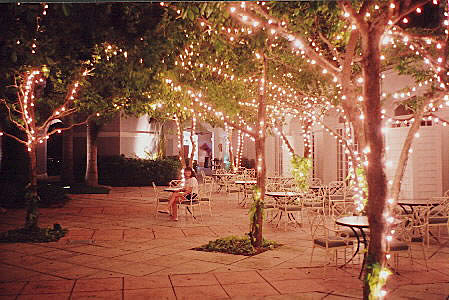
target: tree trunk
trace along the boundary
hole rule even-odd
[[[98,169],[97,165],[98,139],[99,128],[95,121],[91,119],[88,121],[87,128],[87,161],[85,177],[85,181],[87,185],[94,186],[98,186]]]
[[[187,168],[186,167],[185,156],[184,149],[183,136],[183,132],[181,126],[180,121],[177,117],[175,121],[176,123],[177,128],[178,146],[178,153],[181,164],[183,169]]]
[[[263,73],[260,84],[258,99],[258,114],[257,129],[255,141],[256,161],[256,171],[257,189],[260,193],[260,196],[255,196],[255,217],[252,234],[255,239],[254,247],[258,248],[263,245],[263,209],[265,190],[265,176],[266,172],[265,155],[266,122],[265,121],[266,115],[265,94],[266,72],[267,64],[265,54],[263,57]]]
[[[74,181],[74,175],[73,144],[73,127],[72,129],[64,130],[63,133],[63,160],[62,181],[66,184],[72,184]],[[70,127],[73,123],[73,114],[71,114],[65,118],[64,122],[66,127]]]
[[[241,166],[241,162],[243,147],[243,134],[239,129],[238,134],[238,140],[239,140],[237,152],[237,159],[236,166],[237,168]]]
[[[409,157],[409,151],[413,142],[415,135],[418,131],[420,127],[422,117],[424,113],[424,107],[420,107],[418,111],[414,116],[414,121],[411,125],[409,129],[408,133],[403,145],[394,177],[393,182],[391,189],[391,196],[394,200],[396,202],[399,196],[401,187],[402,181],[405,171]]]
[[[365,115],[364,128],[370,150],[368,154],[367,178],[368,188],[368,197],[367,212],[370,229],[370,241],[365,264],[365,269],[364,292],[363,290],[364,299],[368,299],[373,296],[369,287],[368,276],[372,272],[374,265],[378,265],[383,266],[385,258],[385,241],[386,223],[383,214],[386,209],[386,205],[387,183],[384,168],[384,140],[381,129],[382,125],[381,113],[380,90],[380,38],[382,31],[373,26],[362,33],[362,41],[363,55],[362,66],[364,82],[363,88]]]
[[[165,135],[163,129],[164,131],[164,123],[161,123],[157,125],[158,138],[157,143],[157,156],[158,158],[162,158],[165,157]]]
[[[193,164],[194,154],[196,150],[196,145],[194,141],[195,125],[196,120],[194,119],[196,118],[192,117],[192,122],[191,126],[190,139],[192,146],[191,153],[190,151],[189,166],[190,167],[192,168]]]
[[[227,134],[227,136],[229,143],[229,151],[230,169],[231,171],[235,170],[235,162],[234,155],[233,151],[232,142],[233,129],[231,128],[230,134]]]
[[[311,154],[311,147],[310,143],[311,139],[310,133],[311,121],[305,121],[304,128],[305,133],[304,133],[307,138],[307,143],[304,143],[304,153],[303,157],[308,158]]]
[[[30,151],[28,151],[29,161],[29,170],[30,182],[26,189],[26,216],[24,229],[28,230],[33,231],[38,229],[39,212],[38,207],[39,198],[37,192],[37,169],[36,148],[36,144],[30,144]]]
[[[289,151],[292,156],[295,155],[295,151],[291,144],[290,143],[287,138],[281,130],[280,134],[283,141],[289,150]]]

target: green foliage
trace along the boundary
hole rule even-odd
[[[238,255],[252,256],[273,249],[282,246],[274,241],[266,240],[264,238],[262,247],[257,249],[252,246],[251,240],[249,236],[238,237],[236,236],[230,236],[218,239],[211,241],[207,244],[197,248],[193,248],[193,250],[205,251],[210,252],[219,252]]]
[[[66,194],[67,192],[65,189],[53,184],[47,183],[40,183],[37,188],[38,194],[40,198],[40,207],[62,207],[69,199]]]
[[[339,49],[343,48],[346,44],[349,34],[346,28],[346,22],[341,17],[341,11],[337,2],[331,1],[301,1],[297,2],[272,2],[268,4],[270,7],[269,13],[285,21],[289,24],[289,29],[302,35],[310,38],[316,42],[321,43],[320,48],[324,50],[324,55],[332,59],[332,55],[328,46],[323,42],[319,36],[322,35],[328,40],[332,42],[333,46]]]
[[[380,264],[376,263],[366,267],[368,272],[365,279],[368,283],[370,290],[369,296],[369,300],[374,300],[380,298],[382,288],[386,284],[387,278],[391,273],[391,272],[388,268],[382,267]]]
[[[60,224],[55,223],[52,228],[39,228],[35,230],[27,230],[22,228],[18,229],[10,230],[6,232],[0,233],[0,243],[37,243],[54,242],[65,236],[68,231],[67,229],[63,229]]]
[[[361,189],[363,193],[363,195],[362,202],[364,206],[366,206],[368,199],[368,183],[366,178],[365,169],[363,166],[359,166],[356,170],[356,175],[358,179],[358,184]]]
[[[416,113],[419,109],[423,108],[423,105],[426,99],[426,96],[415,96],[400,102],[405,108],[409,109],[414,113]]]
[[[308,158],[302,157],[298,155],[293,155],[291,159],[292,174],[296,182],[296,186],[302,191],[307,191],[309,188],[309,173],[312,167],[312,161]]]
[[[10,208],[21,208],[25,207],[25,185],[19,183],[7,181],[2,181],[0,184],[0,193],[2,196],[0,199],[0,206]],[[59,207],[63,206],[68,201],[68,197],[66,196],[67,190],[61,187],[54,184],[46,183],[39,183],[37,189],[40,200],[37,203],[39,207]]]
[[[180,168],[181,168],[179,160],[171,159],[154,159],[156,160],[133,158],[127,158],[123,156],[107,156],[105,157],[101,157],[98,162],[99,182],[101,184],[112,186],[149,186],[153,181],[158,185],[167,185],[172,180],[178,178]]]

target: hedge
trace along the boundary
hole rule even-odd
[[[5,180],[0,182],[0,206],[7,208],[21,208],[25,207],[25,185],[27,184],[15,182]],[[38,184],[38,194],[40,198],[39,205],[41,207],[61,207],[67,202],[68,198],[66,195],[66,190],[62,187],[52,184],[42,182]]]
[[[173,179],[178,179],[181,166],[179,160],[169,158],[152,160],[150,159],[128,158],[121,156],[106,156],[99,158],[98,163],[99,183],[103,185],[116,186],[148,186],[154,181],[156,185],[167,185]]]

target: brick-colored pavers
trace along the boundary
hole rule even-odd
[[[191,249],[215,238],[231,235],[241,235],[248,231],[248,220],[247,209],[239,208],[235,201],[229,201],[224,194],[213,194],[213,217],[205,209],[201,222],[193,222],[191,217],[182,213],[178,222],[169,221],[167,214],[160,214],[156,220],[154,213],[155,204],[151,187],[136,188],[114,188],[109,195],[74,195],[65,208],[42,209],[41,226],[59,223],[70,230],[68,235],[58,242],[38,244],[0,244],[0,299],[106,299],[110,300],[159,299],[324,299],[329,300],[360,299],[362,282],[358,278],[361,263],[340,268],[328,266],[325,273],[322,264],[324,260],[323,251],[315,251],[312,263],[310,267],[311,243],[308,225],[296,228],[292,227],[285,231],[267,223],[264,227],[264,236],[284,245],[280,248],[251,257],[195,251]],[[444,300],[449,296],[449,245],[446,231],[443,235],[443,244],[432,244],[427,251],[429,272],[427,272],[419,245],[413,249],[413,266],[405,253],[400,258],[399,274],[392,275],[387,284],[390,299],[427,299]],[[0,229],[4,230],[19,227],[24,219],[23,210],[9,210],[0,221]]]

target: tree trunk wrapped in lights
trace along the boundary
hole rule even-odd
[[[267,67],[267,62],[264,54],[262,54],[263,58],[262,64],[262,75],[260,79],[259,92],[257,97],[258,111],[258,115],[256,127],[255,143],[256,161],[256,174],[257,188],[255,191],[253,206],[254,214],[251,220],[251,230],[250,234],[253,241],[253,245],[256,247],[261,247],[263,243],[263,210],[265,191],[266,165],[265,160],[266,121],[266,116],[265,93],[267,77],[266,71]]]
[[[422,9],[427,0],[421,1],[370,1],[354,2],[344,1],[330,4],[304,3],[285,5],[281,3],[229,3],[226,8],[233,19],[241,23],[242,27],[237,27],[231,22],[224,22],[215,27],[211,18],[198,18],[199,24],[211,37],[214,33],[225,37],[216,44],[222,46],[224,40],[235,47],[239,43],[250,47],[258,43],[244,35],[258,36],[262,29],[267,35],[264,40],[277,39],[270,50],[270,63],[285,58],[279,65],[289,73],[276,72],[276,78],[286,78],[286,83],[273,82],[269,97],[278,97],[274,105],[278,111],[292,99],[324,99],[327,107],[322,106],[314,109],[318,101],[306,101],[305,109],[309,109],[313,113],[306,115],[313,121],[321,120],[328,112],[336,112],[342,115],[350,122],[360,150],[351,152],[352,162],[360,161],[366,165],[365,172],[369,187],[368,215],[371,229],[377,233],[372,236],[375,240],[368,250],[368,261],[365,281],[364,298],[382,298],[386,292],[382,288],[386,272],[383,268],[385,244],[388,237],[389,208],[386,204],[387,186],[385,176],[383,140],[381,129],[382,117],[380,83],[381,71],[380,60],[389,55],[390,51],[380,52],[380,35],[393,40],[389,35],[398,35],[402,29],[394,25],[399,23],[417,8]],[[404,41],[404,47],[397,47],[402,37],[410,41],[410,36],[402,35],[392,43],[393,47],[409,53],[406,59],[420,60],[424,54],[438,52],[438,45],[431,36],[428,40],[433,46],[428,53],[424,53],[427,46],[411,46]],[[447,88],[447,78],[439,74],[436,81],[432,75],[425,75],[426,79],[432,78],[430,88],[440,89],[439,94],[442,99],[441,91]],[[233,58],[231,54],[221,62],[216,58],[217,65],[208,62],[210,70],[226,71],[223,67]],[[426,59],[422,65],[428,64],[433,65],[431,69],[442,69],[441,62],[446,60],[447,54],[437,59]],[[290,87],[298,77],[299,91],[287,100],[290,88],[282,89],[283,84]],[[396,60],[402,56],[386,60],[385,67],[393,65],[404,67]],[[182,66],[195,65],[196,61],[187,56]],[[248,106],[240,109],[246,112],[253,98],[249,99],[241,98]],[[254,82],[255,75],[244,77],[246,81]],[[304,110],[290,111],[291,114],[304,114]],[[438,39],[439,47],[445,48],[447,44]],[[428,71],[423,68],[419,82]],[[196,51],[188,49],[189,54],[193,58]],[[231,78],[229,73],[221,82],[226,82]],[[186,67],[186,72],[193,72],[192,67]],[[187,12],[180,9],[182,16]],[[364,157],[368,158],[368,162],[363,162]],[[353,173],[358,168],[354,164]],[[219,76],[215,73],[213,79]],[[310,78],[315,79],[315,85]],[[396,51],[388,47],[392,52]],[[282,91],[276,94],[276,90]]]
[[[365,127],[365,135],[369,149],[367,156],[368,162],[366,177],[368,185],[368,193],[367,214],[370,227],[370,242],[366,259],[365,278],[371,276],[376,265],[385,266],[385,249],[386,251],[385,237],[387,233],[387,227],[384,215],[387,210],[386,202],[387,192],[387,182],[384,167],[384,140],[382,132],[381,106],[380,97],[380,39],[383,32],[383,28],[361,27],[362,50],[363,49],[362,67],[364,82],[363,88],[365,116],[364,129]],[[371,287],[365,283],[364,290],[365,297],[371,294]]]
[[[193,115],[191,123],[190,140],[190,141],[192,145],[191,152],[190,150],[189,164],[188,166],[192,168],[193,166],[194,155],[196,150],[196,144],[194,140],[194,136],[196,128],[196,119]]]
[[[183,169],[186,168],[186,163],[185,159],[184,146],[183,132],[181,126],[179,118],[175,116],[176,127],[178,143],[178,156],[181,163]]]
[[[22,76],[20,84],[15,86],[18,88],[16,105],[9,104],[4,100],[0,98],[0,103],[6,104],[10,121],[26,134],[26,141],[8,133],[0,132],[0,134],[10,137],[27,147],[29,160],[29,178],[30,182],[27,186],[25,195],[26,205],[25,230],[29,230],[34,231],[38,229],[39,213],[38,207],[39,197],[37,193],[37,164],[36,151],[38,143],[42,143],[54,134],[58,134],[65,130],[69,130],[76,126],[86,123],[92,116],[88,116],[84,121],[77,123],[73,123],[67,127],[55,129],[49,132],[45,130],[52,121],[58,118],[66,117],[77,111],[72,106],[74,98],[79,88],[81,79],[74,80],[68,87],[64,103],[54,110],[47,118],[40,122],[37,118],[36,113],[36,95],[42,96],[42,90],[46,83],[47,68],[35,69],[25,72]],[[81,77],[87,76],[88,72],[83,71]]]

